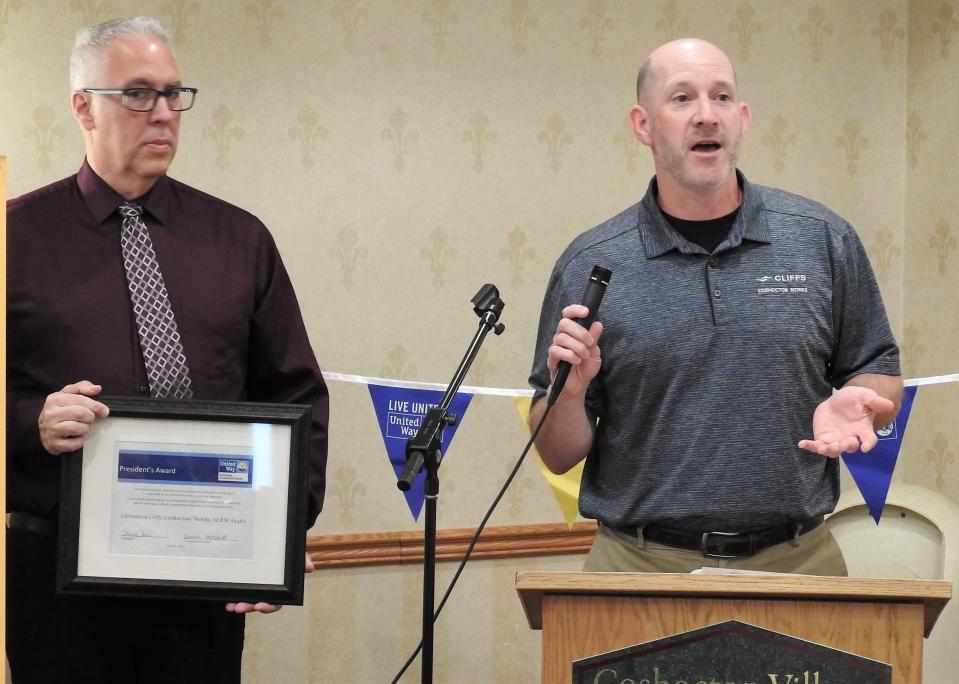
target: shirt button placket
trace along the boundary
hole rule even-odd
[[[726,311],[726,299],[724,295],[725,285],[722,275],[722,271],[719,267],[719,263],[716,257],[710,257],[706,263],[706,280],[713,316],[714,324],[718,326],[725,325],[727,320]]]

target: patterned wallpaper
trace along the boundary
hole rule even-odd
[[[959,371],[959,227],[953,165],[959,146],[953,121],[959,106],[959,0],[722,0],[223,0],[0,0],[0,154],[7,154],[10,197],[74,172],[82,160],[82,142],[69,110],[66,60],[77,28],[116,15],[154,14],[172,29],[184,83],[201,89],[196,107],[183,115],[180,152],[171,175],[252,210],[271,227],[293,277],[321,366],[329,371],[446,383],[478,324],[468,301],[484,282],[496,283],[506,303],[504,336],[488,338],[466,383],[511,388],[525,387],[541,297],[552,263],[572,237],[639,199],[653,167],[626,125],[638,64],[650,48],[679,35],[697,35],[722,45],[736,65],[742,93],[755,114],[740,166],[751,180],[804,194],[830,206],[855,224],[872,256],[911,377]],[[330,572],[310,580],[310,607],[252,621],[246,668],[251,681],[259,681],[282,658],[292,681],[378,681],[391,677],[417,639],[398,640],[388,613],[418,625],[419,575],[413,569]],[[577,568],[578,558],[476,564],[460,592],[490,596],[489,603],[466,619],[453,600],[444,619],[451,632],[437,643],[437,677],[449,681],[527,681],[538,677],[538,635],[528,631],[510,583],[517,567]],[[394,483],[365,387],[334,382],[329,502],[313,533],[418,529]],[[440,527],[475,527],[515,461],[526,434],[511,400],[480,395],[474,401],[443,464]],[[921,390],[897,475],[959,500],[959,469],[954,427],[959,388],[951,384]],[[559,510],[533,462],[526,464],[490,524],[560,522]],[[358,642],[383,660],[357,657]],[[454,638],[479,644],[474,650],[455,649]]]
[[[905,316],[899,334],[904,354],[904,370],[911,377],[956,372],[959,367],[959,258],[959,198],[953,161],[959,151],[959,142],[953,134],[959,102],[959,85],[955,77],[959,60],[959,3],[918,2],[909,4],[909,35],[906,143],[905,165],[907,194],[903,212],[904,269],[901,289]],[[959,405],[959,385],[922,389],[917,397],[916,421],[910,426],[899,475],[902,479],[940,491],[955,501],[959,501],[959,443],[956,438],[956,410]]]

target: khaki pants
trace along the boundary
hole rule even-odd
[[[646,541],[640,535],[632,536],[600,524],[583,568],[586,572],[641,572],[686,573],[701,567],[710,567],[829,576],[847,576],[847,571],[841,550],[824,524],[798,538],[798,545],[788,542],[767,548],[752,556],[730,559],[705,558],[700,551],[686,550]]]

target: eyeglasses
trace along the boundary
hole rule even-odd
[[[129,110],[137,112],[148,112],[153,110],[159,97],[166,98],[169,109],[177,112],[189,110],[193,105],[198,89],[187,87],[173,87],[162,91],[150,88],[135,87],[137,88],[114,89],[98,88],[83,88],[82,92],[104,95],[120,95],[123,106]]]

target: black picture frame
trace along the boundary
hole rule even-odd
[[[81,451],[62,457],[61,497],[58,542],[57,591],[68,594],[303,605],[311,418],[310,405],[114,397],[97,398],[110,408],[109,417],[95,421]],[[228,533],[194,533],[207,528]],[[180,464],[186,476],[177,475]],[[180,477],[200,478],[183,482]]]

